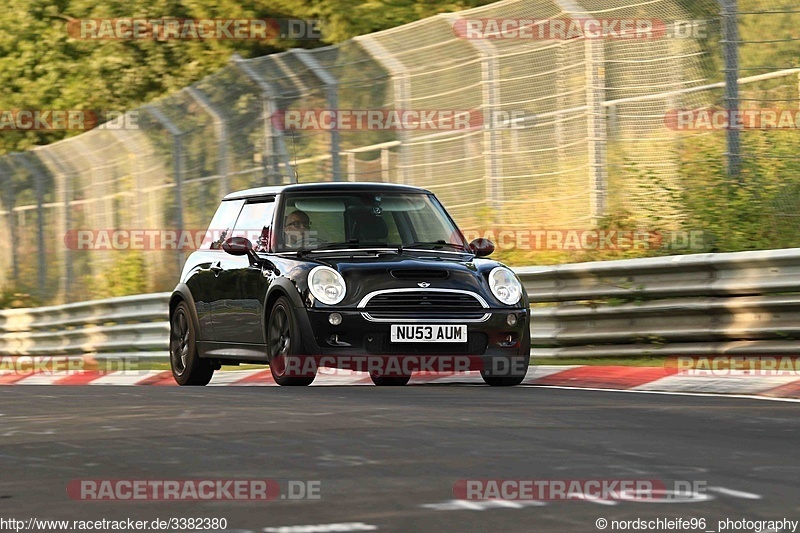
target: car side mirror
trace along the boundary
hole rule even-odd
[[[265,267],[271,270],[277,270],[275,266],[271,261],[262,258],[254,251],[252,243],[247,238],[234,236],[229,238],[222,243],[222,249],[227,253],[236,256],[248,256],[250,266],[260,268]]]
[[[236,256],[248,255],[253,249],[252,243],[247,238],[234,236],[227,239],[222,243],[222,249],[227,253]]]
[[[490,255],[494,252],[495,248],[494,244],[490,240],[483,238],[475,238],[469,245],[471,251],[478,257],[485,257]]]

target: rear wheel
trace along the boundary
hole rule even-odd
[[[195,328],[190,315],[188,305],[182,301],[178,305],[172,315],[170,322],[170,363],[174,378],[179,385],[198,386],[203,386],[209,383],[213,375],[214,371],[211,361],[199,357],[197,353]]]
[[[283,386],[306,386],[312,383],[316,376],[316,367],[312,370],[303,368],[304,359],[298,356],[302,355],[302,342],[299,335],[299,329],[289,300],[282,296],[275,303],[270,313],[267,330],[267,344],[271,373],[276,383]]]

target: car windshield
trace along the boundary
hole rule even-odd
[[[311,193],[286,195],[282,219],[279,223],[277,251],[296,251],[327,250],[387,247],[401,247],[448,251],[466,251],[468,247],[462,235],[440,204],[432,195],[421,193],[364,192],[360,193],[315,194]]]

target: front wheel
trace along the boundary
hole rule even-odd
[[[196,346],[196,334],[187,303],[183,301],[178,304],[172,315],[170,322],[170,363],[174,379],[179,385],[196,386],[203,386],[209,383],[214,373],[214,369],[211,362],[198,356]]]
[[[409,381],[411,377],[410,375],[392,376],[382,376],[377,374],[373,372],[374,373],[370,373],[370,377],[373,383],[377,386],[402,386],[406,385]]]
[[[270,313],[267,331],[267,344],[271,373],[276,383],[282,386],[306,386],[312,383],[316,376],[316,368],[310,369],[303,368],[304,358],[297,356],[302,355],[302,342],[299,335],[299,329],[289,300],[282,296],[277,300]]]
[[[523,357],[511,357],[508,359],[500,359],[493,361],[490,368],[481,369],[481,375],[485,383],[491,386],[515,386],[521,384],[527,373],[529,362],[529,357],[521,356]]]

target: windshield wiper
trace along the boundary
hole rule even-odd
[[[433,249],[447,247],[460,251],[469,252],[463,245],[451,243],[441,239],[436,241],[420,241],[408,244],[401,245],[400,250],[404,249],[413,248],[431,247]]]
[[[358,248],[365,248],[386,247],[389,245],[384,242],[372,242],[360,243],[358,239],[353,239],[347,242],[335,243],[331,243],[323,245],[314,249],[315,250],[334,249],[351,248],[349,247]]]
[[[331,243],[325,244],[318,247],[300,250],[298,253],[304,255],[318,251],[325,251],[330,250],[330,251],[354,248],[359,249],[382,248],[388,247],[388,243],[360,243],[356,238],[347,242]]]

